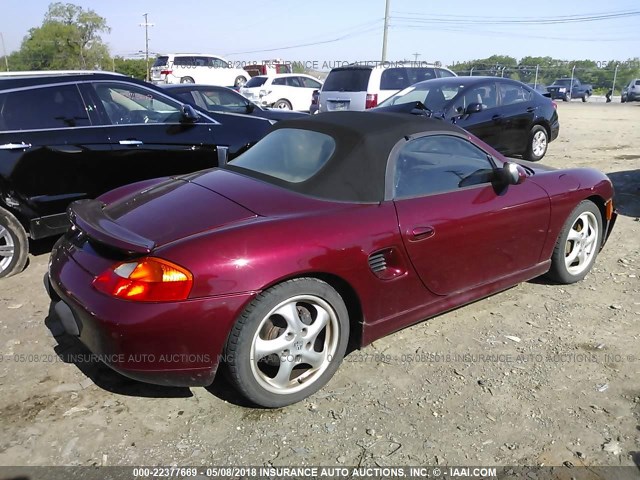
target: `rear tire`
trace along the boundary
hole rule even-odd
[[[583,95],[582,100],[583,103],[588,101],[589,97],[590,96],[588,92],[587,92]]]
[[[188,77],[182,77],[180,81],[180,83],[195,83],[194,79],[192,77]]]
[[[547,276],[558,283],[569,284],[582,280],[590,271],[599,252],[603,233],[603,223],[601,213],[597,206],[589,200],[584,200],[576,207],[569,216],[560,234],[551,258],[552,264]]]
[[[548,148],[549,139],[547,130],[542,125],[534,125],[530,131],[527,149],[525,155],[525,159],[532,161],[538,161],[542,159],[546,153]]]
[[[284,99],[280,99],[274,103],[273,108],[281,109],[286,110],[292,110],[292,106],[290,102],[288,100]]]
[[[225,350],[227,374],[240,393],[254,403],[267,408],[277,408],[301,401],[321,388],[330,380],[339,366],[345,354],[349,336],[349,315],[342,297],[328,284],[316,278],[297,278],[274,286],[264,291],[253,300],[238,319],[229,336]]]
[[[28,256],[29,245],[27,235],[23,227],[13,214],[4,209],[0,208],[0,278],[11,276],[22,271],[25,267]]]

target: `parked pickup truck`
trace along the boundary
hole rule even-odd
[[[592,95],[593,89],[591,85],[582,83],[578,78],[562,78],[556,80],[551,86],[547,87],[549,93],[552,99],[561,99],[564,101],[569,101],[576,98],[581,98],[584,103]]]

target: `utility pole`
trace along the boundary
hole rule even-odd
[[[146,73],[146,81],[149,82],[149,44],[148,27],[155,25],[152,23],[148,23],[148,12],[142,15],[145,19],[144,23],[139,25],[145,27],[145,51]]]
[[[2,44],[2,48],[5,62],[6,67],[6,71],[9,71],[9,67],[7,54],[4,42],[4,40],[2,32],[0,32],[0,40]]]
[[[416,65],[418,61],[418,57],[422,55],[418,53],[415,53],[413,54],[414,58],[414,62]]]
[[[383,37],[382,62],[386,62],[387,52],[387,46],[388,34],[389,20],[390,0],[385,0],[386,4],[385,9],[384,30]]]

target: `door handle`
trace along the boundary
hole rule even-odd
[[[492,120],[497,121],[502,120],[503,116],[499,114],[495,114],[497,115],[492,116]]]
[[[414,227],[411,231],[411,240],[416,241],[421,240],[432,237],[435,233],[435,229],[430,226],[423,226],[419,227]]]
[[[22,142],[23,143],[11,143],[0,145],[0,150],[10,150],[27,149],[33,147],[31,146],[33,145]]]
[[[119,143],[121,145],[142,145],[143,143],[142,141],[130,139],[128,140],[120,140]]]
[[[526,111],[528,112],[526,113],[531,113],[535,111],[536,109],[536,107],[528,107]]]

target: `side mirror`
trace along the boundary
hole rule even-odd
[[[504,183],[508,185],[517,185],[523,183],[526,178],[526,173],[524,169],[516,163],[510,162],[505,162],[501,171],[501,176]]]
[[[198,121],[200,117],[194,108],[191,105],[185,104],[181,107],[182,122],[189,123],[194,123]]]
[[[470,103],[465,110],[465,114],[470,114],[477,113],[481,111],[482,111],[482,104],[480,103]]]

